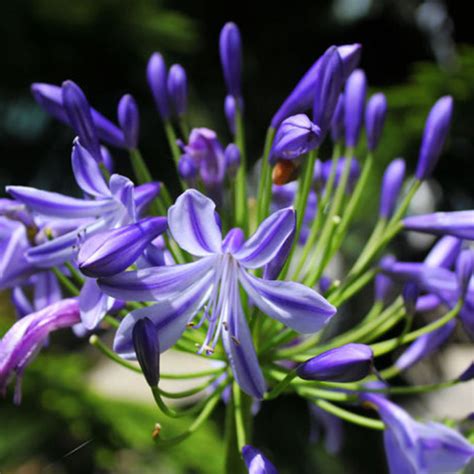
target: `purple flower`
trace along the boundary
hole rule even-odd
[[[387,111],[387,103],[385,95],[382,93],[377,93],[370,98],[367,104],[365,118],[365,122],[368,148],[371,152],[376,149],[382,133]]]
[[[148,62],[147,69],[147,78],[150,90],[151,90],[156,106],[161,116],[165,121],[170,117],[169,102],[167,86],[167,72],[166,65],[162,56],[160,53],[155,52],[151,56]]]
[[[275,136],[271,153],[271,158],[294,159],[316,148],[320,142],[321,129],[311,121],[305,114],[299,114],[285,119],[281,124]]]
[[[188,93],[186,72],[182,66],[178,64],[173,64],[169,71],[167,84],[169,100],[177,116],[180,117],[186,113],[187,105],[187,97]]]
[[[124,136],[126,147],[129,149],[136,149],[138,145],[140,121],[138,107],[134,98],[130,95],[126,94],[121,99],[118,106],[118,120],[122,129]]]
[[[425,264],[431,267],[438,267],[449,268],[453,266],[462,248],[462,240],[451,236],[444,236],[434,245],[426,257],[424,261]]]
[[[230,143],[226,148],[224,152],[226,171],[230,177],[234,177],[236,174],[240,165],[241,157],[239,148],[234,143]]]
[[[296,371],[298,376],[303,379],[310,380],[328,381],[337,382],[350,382],[360,380],[364,378],[370,373],[373,363],[373,353],[370,347],[362,344],[351,343],[346,345],[332,349],[310,359],[299,366]]]
[[[199,170],[198,166],[195,160],[191,156],[187,154],[183,154],[180,158],[178,165],[178,172],[181,178],[187,182],[192,183],[197,176],[198,176]]]
[[[234,135],[236,131],[236,120],[237,102],[234,96],[228,94],[225,99],[224,106],[224,112],[230,132]]]
[[[333,115],[337,105],[343,81],[343,64],[336,47],[330,47],[322,57],[320,71],[314,85],[315,89],[313,108],[313,122],[319,126],[321,130],[321,141],[325,136],[330,126]]]
[[[407,230],[438,235],[449,235],[463,239],[474,240],[474,210],[466,210],[468,211],[441,212],[430,214],[406,217],[403,221],[404,227]]]
[[[390,219],[394,211],[397,199],[399,195],[403,182],[405,174],[405,161],[402,159],[396,159],[391,162],[387,168],[384,174],[381,189],[379,216],[384,219]]]
[[[167,221],[165,217],[149,217],[138,222],[110,230],[105,230],[94,235],[81,244],[77,258],[79,268],[86,276],[94,278],[115,275],[125,270],[136,261],[153,239],[164,232],[167,227]]]
[[[333,115],[330,128],[331,138],[334,143],[338,142],[343,137],[344,133],[344,97],[342,93],[341,93],[338,98],[337,104]]]
[[[414,341],[402,354],[395,363],[395,366],[401,370],[405,370],[413,366],[421,360],[438,351],[439,349],[446,341],[453,332],[456,325],[456,320],[452,320],[447,323],[436,330],[423,335]]]
[[[426,423],[420,423],[411,418],[407,412],[385,398],[374,394],[365,394],[363,399],[377,408],[379,414],[386,426],[384,433],[384,440],[389,469],[391,474],[441,474],[458,472],[465,466],[474,455],[474,447],[457,432],[441,424],[432,422]]]
[[[155,305],[131,312],[122,322],[116,336],[114,348],[123,358],[134,358],[134,350],[131,338],[131,331],[136,321],[147,316],[155,325],[159,338],[161,351],[165,351],[178,340],[188,324],[201,309],[205,308],[200,325],[207,319],[209,324],[207,335],[200,350],[210,354],[221,337],[236,379],[245,392],[257,398],[262,398],[265,389],[265,385],[240,300],[239,283],[261,311],[300,332],[311,333],[320,329],[335,312],[335,308],[313,290],[295,282],[266,280],[251,275],[247,270],[263,267],[275,257],[295,227],[295,214],[293,209],[284,209],[273,214],[262,223],[254,234],[245,242],[241,229],[232,229],[223,240],[215,215],[215,205],[211,200],[192,188],[182,194],[168,211],[168,223],[171,234],[182,249],[199,258],[194,263],[157,267],[128,272],[112,277],[99,280],[100,288],[112,296],[134,301],[158,301]]]
[[[453,99],[449,96],[444,96],[438,100],[432,108],[426,121],[419,157],[417,168],[415,173],[416,179],[423,180],[430,176],[438,160],[447,137],[451,121],[453,105]]]
[[[347,80],[344,93],[344,114],[345,136],[346,146],[351,147],[355,147],[359,140],[363,120],[366,94],[367,84],[365,74],[362,70],[358,69],[351,74]]]
[[[278,472],[272,463],[257,449],[250,445],[247,445],[242,448],[242,455],[248,470],[248,474],[278,474]]]
[[[224,77],[226,83],[228,94],[233,96],[237,99],[241,97],[242,56],[242,49],[240,32],[236,24],[232,22],[228,22],[223,27],[220,34],[219,44],[220,56]]]
[[[92,118],[90,106],[82,90],[72,81],[65,81],[62,85],[62,97],[65,111],[69,122],[81,141],[82,145],[89,151],[96,161],[101,162],[102,160],[98,136]]]
[[[21,398],[21,380],[25,369],[43,346],[50,333],[61,328],[70,327],[79,322],[79,306],[76,299],[65,299],[36,312],[22,318],[13,325],[0,341],[0,392],[5,395],[7,384],[12,377],[16,374],[16,384],[14,402],[19,405]]]
[[[313,105],[315,96],[315,85],[319,77],[323,56],[318,58],[308,71],[304,75],[297,84],[293,90],[272,118],[271,124],[272,128],[277,129],[280,123],[289,116],[306,111]],[[355,68],[360,60],[361,48],[360,44],[338,46],[336,47],[342,61],[343,69],[343,78],[346,79]]]
[[[403,286],[402,294],[405,310],[408,316],[413,316],[416,310],[416,306],[418,297],[420,292],[418,286],[415,282],[409,281]]]
[[[137,321],[134,326],[132,332],[132,337],[135,353],[146,380],[150,387],[156,387],[159,381],[160,363],[160,354],[159,341],[155,327],[151,320],[145,317]]]
[[[73,126],[68,117],[63,102],[63,92],[61,87],[50,84],[42,83],[32,83],[31,90],[33,96],[36,101],[44,110],[57,119],[71,126]],[[89,109],[98,135],[100,139],[114,146],[121,148],[125,147],[123,134],[118,127],[93,108]]]

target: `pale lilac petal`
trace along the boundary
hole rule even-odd
[[[195,189],[191,189],[186,191],[178,197],[175,204],[171,206],[168,212],[168,220],[169,228],[174,239],[179,245],[183,249],[195,256],[205,256],[221,252],[222,237],[220,229],[216,221],[215,214],[215,203]]]
[[[126,177],[117,174],[113,174],[110,179],[110,191],[116,200],[122,203],[126,212],[123,218],[119,223],[123,225],[136,221],[136,211],[134,195],[134,185],[132,181]]]
[[[86,329],[92,330],[98,325],[113,305],[114,299],[102,292],[95,279],[87,278],[81,290],[79,298],[81,321]]]
[[[226,326],[222,332],[222,341],[235,378],[241,389],[249,395],[257,399],[262,399],[266,389],[266,385],[259,365],[251,334],[248,327],[245,316],[241,306],[240,297],[237,283],[236,281],[231,293],[224,303],[225,307],[221,310],[225,312]]]
[[[23,287],[17,286],[13,288],[11,295],[11,299],[16,311],[18,318],[21,318],[35,311],[34,310],[33,307],[22,288]]]
[[[107,278],[100,278],[98,282],[101,289],[108,294],[119,299],[133,301],[150,301],[167,298],[178,293],[187,291],[188,287],[205,276],[209,273],[213,273],[213,267],[215,263],[215,257],[211,256],[192,263],[179,265],[153,267],[140,270],[127,272]]]
[[[132,332],[136,321],[142,318],[147,317],[152,321],[156,328],[158,335],[160,351],[163,352],[170,348],[179,339],[186,328],[186,325],[206,302],[212,290],[212,274],[208,274],[176,297],[168,300],[161,301],[152,306],[147,307],[133,311],[126,316],[121,323],[114,340],[114,350],[122,357],[126,359],[135,359],[135,353],[132,338]]]
[[[34,188],[21,186],[7,186],[7,192],[26,205],[35,212],[48,216],[74,219],[85,217],[96,217],[112,211],[117,207],[116,203],[110,199],[92,200],[85,200],[67,196],[58,193],[40,190]]]
[[[336,308],[315,291],[297,282],[264,280],[248,274],[242,269],[239,274],[240,282],[254,303],[262,312],[301,333],[313,333],[321,329],[336,312]]]
[[[244,266],[248,268],[259,268],[270,262],[276,256],[288,237],[294,230],[296,221],[295,218],[295,212],[293,208],[287,208],[276,212],[263,221],[255,232],[233,256]]]
[[[97,162],[88,151],[87,149],[82,146],[77,138],[75,139],[72,154],[72,167],[76,181],[83,191],[91,196],[100,197],[110,197],[110,191],[105,181],[99,166]]]
[[[33,299],[35,311],[38,311],[62,299],[61,288],[57,279],[53,272],[47,272],[40,272],[35,276],[34,287],[34,294]]]

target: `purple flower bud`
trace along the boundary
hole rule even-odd
[[[424,180],[430,176],[438,160],[447,137],[451,121],[453,106],[453,99],[449,96],[444,96],[437,101],[432,108],[428,116],[425,126],[420,150],[418,163],[415,175],[417,179]]]
[[[360,175],[360,165],[357,160],[353,159],[351,162],[348,181],[348,190],[352,189],[358,179]],[[337,162],[335,178],[335,187],[339,184],[345,165],[347,158],[341,157]],[[332,159],[323,163],[322,168],[322,174],[324,183],[326,183],[329,179],[332,168]]]
[[[345,135],[345,139],[347,147],[354,147],[357,145],[359,138],[363,120],[366,94],[367,84],[365,74],[362,70],[358,69],[351,74],[347,80],[344,95],[344,113]]]
[[[456,273],[459,285],[460,298],[464,298],[468,289],[474,270],[474,251],[471,249],[463,249],[459,255],[456,261]]]
[[[111,175],[113,173],[114,169],[114,161],[112,156],[109,150],[105,146],[101,146],[101,151],[102,161],[105,167]]]
[[[79,269],[86,275],[93,278],[105,277],[114,275],[123,271],[135,262],[152,240],[166,230],[167,226],[167,219],[164,217],[149,217],[137,223],[124,226],[116,229],[103,231],[92,236],[85,241],[81,246],[77,257]]]
[[[150,387],[155,387],[159,384],[160,366],[160,349],[158,336],[156,327],[148,317],[137,320],[132,331],[132,337],[135,354],[147,382]]]
[[[128,149],[136,149],[138,145],[139,131],[140,122],[138,108],[136,102],[132,96],[126,93],[121,99],[118,106],[118,120],[124,135],[126,145]]]
[[[273,117],[271,123],[272,128],[276,129],[283,120],[289,116],[294,114],[303,112],[309,108],[314,103],[315,89],[315,85],[319,75],[323,56],[316,60],[308,71],[304,75],[284,102],[280,107]],[[357,66],[360,58],[361,47],[359,44],[345,45],[336,48],[341,58],[343,67],[343,79],[344,81]]]
[[[187,98],[188,92],[186,72],[182,66],[178,64],[173,64],[169,70],[167,86],[168,88],[168,96],[175,112],[179,116],[186,114],[187,104]]]
[[[387,111],[387,103],[385,95],[382,93],[377,93],[370,98],[367,104],[365,119],[368,149],[372,152],[377,146],[382,133]]]
[[[19,404],[21,400],[21,380],[25,369],[43,346],[50,333],[59,329],[72,326],[80,321],[79,305],[76,298],[62,300],[48,306],[41,310],[23,317],[10,328],[0,341],[0,394],[5,394],[6,388],[13,375],[17,376],[14,399],[15,404]]]
[[[426,294],[428,295],[423,295],[418,298],[416,306],[416,312],[423,313],[430,312],[436,309],[441,303],[441,301],[439,297],[433,294]]]
[[[189,155],[183,154],[180,159],[178,163],[178,171],[179,175],[183,180],[188,181],[192,181],[197,177],[199,170],[194,159]]]
[[[408,217],[403,220],[404,228],[407,230],[438,235],[449,235],[468,240],[474,240],[474,210],[466,211],[442,212],[424,215],[412,216]]]
[[[278,472],[272,463],[258,450],[250,445],[247,445],[242,448],[242,454],[243,458],[248,470],[248,474],[278,474]]]
[[[49,84],[41,83],[34,83],[31,87],[32,94],[35,100],[44,110],[57,119],[71,126],[71,124],[65,110],[63,103],[62,91],[61,87]],[[96,110],[91,108],[92,119],[95,125],[99,138],[104,141],[112,145],[120,148],[124,148],[124,138],[120,129]]]
[[[438,350],[446,341],[453,332],[456,325],[456,320],[452,320],[436,330],[421,336],[412,343],[402,354],[395,363],[396,367],[401,370],[405,370],[413,366],[421,360],[426,358]]]
[[[461,382],[466,382],[471,380],[474,379],[474,362],[472,362],[468,367],[468,368],[464,370],[458,378],[458,380],[463,381]]]
[[[278,157],[284,159],[294,159],[316,148],[320,142],[320,128],[316,125],[304,114],[299,114],[283,120],[275,136],[271,153],[272,158]]]
[[[382,273],[378,273],[375,279],[375,300],[387,304],[392,293],[393,287],[393,283],[391,278],[386,275]],[[390,255],[386,255],[381,259],[380,264],[381,267],[391,266],[396,260],[394,256]]]
[[[224,111],[230,132],[234,135],[236,131],[236,106],[237,108],[236,99],[231,95],[227,95],[225,99],[224,106]]]
[[[239,148],[234,143],[230,143],[226,148],[224,152],[226,169],[227,174],[231,177],[235,176],[240,165],[241,157]]]
[[[405,174],[405,163],[403,159],[396,159],[389,164],[384,174],[382,183],[381,192],[379,212],[379,216],[384,219],[390,219],[394,211],[397,199],[399,195],[403,182]]]
[[[313,107],[313,122],[321,128],[321,141],[325,136],[330,126],[333,115],[336,108],[343,81],[343,64],[336,47],[332,47],[327,50],[322,59],[320,72],[315,83],[315,91]]]
[[[219,45],[221,63],[228,93],[236,98],[241,98],[241,93],[242,58],[242,49],[240,32],[236,24],[232,22],[228,22],[223,27],[220,34]]]
[[[373,362],[373,353],[370,347],[362,344],[351,343],[346,345],[332,349],[308,360],[299,366],[296,371],[298,376],[303,379],[310,380],[341,382],[351,382],[360,380],[366,377],[371,370]]]
[[[433,267],[437,267],[450,268],[456,260],[462,248],[462,240],[451,236],[444,236],[434,245],[424,260],[425,265]]]
[[[326,275],[323,275],[320,279],[318,283],[319,289],[322,294],[325,294],[331,288],[333,281],[333,279]]]
[[[402,291],[402,295],[405,309],[407,315],[411,316],[415,314],[417,301],[420,292],[418,286],[415,282],[407,282],[404,286]]]
[[[149,86],[154,98],[156,106],[163,120],[168,119],[170,115],[169,108],[169,101],[167,89],[167,69],[163,58],[160,53],[154,52],[148,61],[147,70],[147,78]]]
[[[79,137],[83,146],[89,151],[96,161],[101,162],[102,158],[97,132],[93,122],[91,113],[90,106],[82,90],[72,81],[65,81],[62,85],[62,97],[64,106],[68,120],[75,132]]]
[[[331,123],[330,129],[332,141],[335,143],[339,141],[343,137],[344,133],[344,97],[342,93],[341,93],[338,98],[337,104],[334,113]]]

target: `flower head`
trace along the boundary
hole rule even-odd
[[[278,474],[278,472],[272,463],[257,449],[250,445],[247,445],[242,448],[242,455],[248,470],[248,474]]]

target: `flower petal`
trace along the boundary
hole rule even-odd
[[[62,296],[61,292],[61,288],[57,279],[53,272],[47,271],[49,272],[40,272],[35,276],[34,289],[34,297],[33,299],[35,311],[38,311],[60,300]]]
[[[167,298],[177,293],[187,290],[189,286],[198,281],[209,273],[213,273],[212,268],[216,258],[212,256],[192,263],[179,265],[153,267],[140,270],[127,272],[107,278],[100,278],[98,282],[101,289],[108,294],[119,299],[133,301],[150,301]]]
[[[222,234],[215,217],[215,206],[214,202],[199,192],[193,189],[189,189],[179,196],[174,205],[169,208],[168,215],[168,221],[170,230],[173,237],[180,247],[195,256],[206,256],[212,254],[221,252]]]
[[[110,179],[110,190],[115,199],[123,205],[126,211],[126,213],[119,225],[129,224],[128,223],[136,221],[136,211],[134,195],[134,185],[132,181],[126,177],[117,174],[113,174]]]
[[[258,268],[268,263],[273,260],[286,240],[295,228],[295,212],[293,208],[289,207],[278,211],[274,213],[262,222],[256,231],[233,256],[244,266],[248,268]]]
[[[263,399],[266,388],[265,382],[260,368],[250,332],[241,305],[237,285],[235,285],[234,294],[230,299],[233,301],[226,301],[226,306],[223,310],[228,312],[226,319],[227,324],[222,333],[222,341],[236,381],[244,392],[253,397],[259,399]]]
[[[163,352],[170,348],[179,338],[186,328],[186,325],[205,303],[209,296],[212,290],[212,274],[208,274],[175,298],[167,300],[161,301],[154,305],[133,311],[126,316],[121,323],[116,333],[114,344],[114,350],[122,357],[126,359],[135,359],[135,352],[133,344],[132,335],[133,328],[137,320],[147,317],[152,321],[156,328],[158,335],[160,351]]]
[[[67,196],[58,193],[40,190],[31,187],[19,186],[7,186],[7,192],[36,212],[48,216],[66,218],[96,217],[112,211],[116,208],[117,204],[112,199],[90,200],[85,200]]]
[[[113,305],[114,299],[102,292],[95,279],[87,278],[81,290],[79,301],[81,320],[85,328],[91,330],[95,328],[100,322]]]
[[[265,280],[252,276],[241,270],[239,274],[239,278],[242,285],[255,304],[262,312],[301,333],[312,333],[321,329],[336,312],[336,308],[315,291],[299,283],[288,281],[279,281]]]
[[[105,181],[97,162],[88,151],[88,150],[81,145],[80,141],[76,137],[72,152],[72,166],[76,181],[83,191],[91,196],[102,197],[110,197],[110,191]]]

